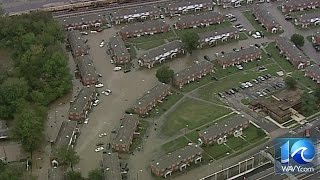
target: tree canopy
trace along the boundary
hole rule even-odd
[[[89,172],[88,176],[88,180],[103,180],[104,178],[103,170],[99,168],[97,169],[95,169]]]
[[[184,43],[184,48],[191,54],[193,50],[195,50],[199,44],[199,36],[194,32],[184,32],[186,33],[182,34],[181,38],[183,43]]]
[[[291,36],[291,40],[296,46],[300,47],[304,46],[305,40],[304,41],[304,36],[303,36],[299,34],[294,34]]]
[[[297,81],[293,78],[288,76],[288,77],[285,78],[285,85],[290,89],[295,89],[297,84]]]
[[[156,76],[160,82],[168,84],[171,80],[174,74],[174,72],[171,68],[170,70],[170,67],[165,65],[161,67],[157,70],[156,75]]]
[[[310,94],[306,92],[301,96],[302,110],[302,112],[303,114],[308,116],[316,112],[317,107],[316,98],[315,99],[314,95]]]
[[[23,172],[21,168],[17,166],[13,165],[7,165],[3,164],[1,160],[0,161],[0,179],[3,180],[21,180],[23,175]]]
[[[68,171],[66,174],[66,180],[84,180],[84,179],[81,174],[80,172],[72,171]]]
[[[80,160],[80,158],[77,154],[73,148],[61,147],[57,150],[57,156],[60,162],[61,160],[62,164],[64,164],[70,166],[71,166],[71,167],[73,171],[73,165],[78,164]]]

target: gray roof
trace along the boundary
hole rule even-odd
[[[178,1],[172,2],[166,5],[167,8],[169,9],[173,9],[181,7],[185,7],[193,5],[208,4],[212,4],[213,6],[213,1],[211,0],[181,0],[183,1]]]
[[[170,42],[166,44],[159,46],[150,50],[145,54],[140,57],[139,59],[141,59],[145,62],[155,61],[155,59],[153,58],[158,57],[158,56],[171,51],[177,49],[179,49],[183,48],[183,44],[181,40],[177,40]]]
[[[74,24],[80,25],[83,24],[95,23],[96,22],[107,23],[109,22],[109,18],[104,15],[106,14],[100,13],[92,13],[88,14],[82,14],[74,16],[69,16],[61,18],[57,18],[58,21],[65,26],[71,25]]]
[[[306,71],[309,71],[314,73],[318,75],[319,77],[320,75],[320,65],[310,65],[312,66],[308,66],[306,69]]]
[[[73,103],[70,106],[70,110],[68,111],[78,113],[82,112],[84,108],[88,102],[90,97],[95,93],[95,87],[91,86],[89,87],[83,87],[80,91]]]
[[[155,6],[136,6],[136,7],[124,9],[125,8],[122,8],[116,11],[111,12],[112,20],[115,20],[126,19],[130,17],[135,18],[135,15],[138,14],[142,14],[147,16],[152,15],[160,15],[160,10]]]
[[[313,13],[309,13],[303,14],[298,16],[297,19],[299,22],[310,22],[312,23],[318,21],[320,21],[320,12],[315,12]],[[312,22],[311,22],[312,19],[314,21]]]
[[[217,136],[217,135],[222,134],[226,131],[227,131],[240,125],[247,123],[249,120],[245,118],[240,115],[236,115],[224,120],[217,123],[216,123],[208,128],[203,130],[199,132],[199,135],[205,137],[206,139]]]
[[[140,32],[141,29],[144,30],[155,28],[159,28],[162,29],[168,25],[165,21],[161,20],[149,20],[149,21],[134,23],[135,24],[130,24],[122,28],[120,31],[123,33],[129,32],[130,33]]]
[[[319,0],[291,0],[287,2],[284,2],[284,5],[287,6],[294,7],[298,7],[296,8],[303,6],[304,4],[308,5],[309,4],[317,4],[315,3],[319,4]]]
[[[221,36],[229,33],[233,33],[235,34],[239,33],[238,29],[237,29],[233,27],[228,27],[224,28],[220,28],[216,30],[212,31],[205,32],[201,33],[198,33],[199,39],[200,41],[205,39],[208,38],[212,37]]]
[[[262,52],[260,48],[254,47],[248,47],[250,48],[243,49],[237,52],[231,52],[220,56],[218,60],[220,62],[227,63],[235,61],[239,58],[242,59],[247,59],[246,56],[250,56],[254,55],[258,53],[261,54]]]
[[[103,153],[102,155],[103,161],[102,159],[102,164],[104,175],[105,176],[104,179],[107,180],[122,180],[120,168],[120,163],[118,155],[118,153]]]
[[[162,94],[167,90],[171,88],[169,85],[162,83],[160,83],[158,84],[148,91],[139,99],[137,101],[135,105],[135,107],[140,108],[144,108],[148,106],[152,102],[155,100]]]
[[[75,121],[64,121],[61,126],[58,136],[55,143],[57,147],[61,147],[65,146],[68,147],[72,137],[73,137],[73,133],[74,133],[77,127],[77,122]]]
[[[255,14],[255,16],[259,16],[259,18],[262,18],[263,24],[266,26],[280,27],[280,25],[271,13],[272,12],[268,11],[266,7],[262,5],[254,5],[253,10],[253,14]]]
[[[113,36],[115,37],[111,37],[109,41],[109,45],[113,52],[113,55],[119,57],[130,57],[130,55],[127,49],[123,40],[118,36]]]
[[[309,60],[309,58],[295,46],[293,42],[288,39],[284,37],[278,37],[275,42],[280,50],[284,51],[286,56],[287,56],[292,63],[293,64],[296,66],[299,65],[300,62],[305,63],[307,63]]]
[[[119,129],[116,135],[113,140],[113,144],[124,144],[126,145],[131,144],[132,138],[137,126],[138,122],[138,117],[135,115],[127,115],[127,113],[121,121],[121,124]]]
[[[9,135],[9,128],[7,126],[6,121],[2,120],[0,120],[0,139],[3,138],[7,138]]]
[[[152,162],[151,165],[152,166],[163,172],[166,169],[173,165],[178,163],[179,164],[181,163],[188,158],[195,155],[200,155],[204,152],[203,151],[200,147],[196,147],[192,145],[189,146],[189,145],[177,150],[169,154],[164,156],[157,160]]]
[[[197,74],[198,73],[204,69],[210,67],[211,67],[214,65],[210,62],[206,61],[202,61],[198,63],[195,63],[191,66],[175,74],[174,73],[174,78],[177,82],[178,81],[181,79],[187,79],[188,77],[189,76],[193,74]]]
[[[220,21],[225,18],[224,17],[224,16],[220,14],[222,13],[212,11],[202,12],[201,12],[197,14],[193,15],[187,15],[179,17],[177,24],[180,24],[194,22],[198,21],[201,22],[205,21],[212,22],[210,21],[216,22]]]
[[[84,78],[88,79],[97,80],[98,78],[98,74],[97,76],[96,70],[93,64],[93,62],[90,56],[89,55],[85,55],[83,56],[79,56],[76,60],[77,65],[80,73],[83,79]]]
[[[73,51],[79,48],[85,49],[89,49],[88,48],[87,44],[86,44],[84,39],[80,32],[81,31],[75,30],[71,31],[68,31],[68,35],[67,33],[69,43],[70,43],[71,48]]]
[[[65,179],[63,169],[62,171],[61,167],[57,167],[59,168],[52,168],[48,169],[48,180],[61,180]]]

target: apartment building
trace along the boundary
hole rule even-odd
[[[75,30],[73,31],[69,31],[67,34],[67,38],[70,45],[71,51],[73,56],[76,57],[85,55],[89,53],[89,46],[86,44],[84,39],[80,32],[81,31]]]
[[[264,2],[264,0],[217,0],[217,5],[222,6],[224,8],[236,7],[240,7],[241,5],[245,5],[252,4],[258,1],[259,2]]]
[[[94,86],[92,86],[86,87],[86,86],[82,88],[79,93],[76,97],[74,101],[71,102],[69,112],[69,118],[70,120],[79,121],[84,121],[86,117],[87,119],[88,114],[92,107],[93,101],[96,100],[96,94],[97,96],[96,90]]]
[[[238,64],[250,62],[262,58],[262,51],[260,48],[254,47],[248,47],[250,48],[242,49],[237,52],[232,52],[222,55],[217,59],[219,64],[221,65],[223,69],[228,68],[226,67],[234,66]]]
[[[281,7],[283,13],[284,12],[289,13],[295,11],[302,11],[308,9],[312,9],[319,8],[320,4],[319,0],[289,0],[284,2]]]
[[[222,42],[227,41],[233,39],[239,39],[239,30],[233,27],[227,27],[225,28],[221,28],[214,31],[210,31],[202,33],[198,33],[199,39],[199,43],[200,43],[199,47],[201,48],[207,45],[208,45],[212,46],[217,45],[218,42]]]
[[[149,20],[151,21],[140,22],[132,24],[130,24],[122,28],[119,32],[120,36],[124,39],[126,39],[134,37],[138,37],[146,35],[153,35],[159,33],[164,33],[169,31],[169,26],[165,21],[159,20]]]
[[[9,129],[6,123],[6,121],[0,119],[0,140],[3,139],[7,139],[9,136]]]
[[[138,99],[136,103],[134,104],[133,109],[135,113],[141,116],[148,115],[148,112],[151,110],[160,103],[162,103],[162,100],[166,98],[167,96],[171,94],[171,88],[169,85],[162,83],[160,83],[158,84],[148,91],[139,99]]]
[[[288,39],[284,37],[279,37],[275,40],[277,48],[280,50],[280,54],[281,54],[286,57],[287,60],[291,62],[296,68],[300,69],[304,68],[309,65],[310,65],[310,61],[308,57],[299,49]]]
[[[62,18],[58,18],[58,21],[64,26],[67,31],[78,30],[87,30],[97,28],[110,24],[110,22],[109,17],[102,13],[91,13],[89,14],[82,14],[75,16],[67,16]]]
[[[199,136],[203,144],[208,145],[215,143],[220,144],[227,142],[227,138],[230,136],[238,137],[242,135],[242,131],[250,125],[249,120],[240,115],[236,115],[215,124],[211,126],[206,129],[199,131]]]
[[[136,6],[136,7],[124,9],[125,8],[122,8],[116,11],[111,12],[110,16],[111,18],[112,23],[117,24],[118,24],[135,21],[140,20],[144,20],[149,19],[153,20],[154,19],[158,19],[160,16],[160,9],[155,6]]]
[[[220,24],[224,22],[224,16],[222,15],[218,12],[211,11],[207,11],[205,12],[201,12],[197,14],[191,15],[187,15],[179,17],[178,22],[177,20],[174,26],[176,29],[183,29],[201,27],[205,27],[214,24]]]
[[[186,13],[189,11],[196,11],[209,10],[213,10],[213,6],[214,4],[212,0],[182,0],[180,1],[173,1],[166,4],[164,8],[165,14],[169,16],[173,16]]]
[[[295,20],[295,25],[301,26],[303,28],[307,28],[311,26],[315,26],[320,25],[320,12],[317,12],[313,13],[308,13],[300,15],[299,14]]]
[[[160,158],[160,159],[156,160],[151,163],[151,172],[155,175],[157,176],[166,178],[172,175],[173,172],[178,171],[182,171],[192,164],[197,164],[201,162],[202,161],[202,157],[203,151],[200,147],[195,147],[197,146],[189,145],[191,146],[186,146]]]
[[[180,54],[184,54],[185,52],[184,47],[183,49],[183,44],[181,40],[176,40],[174,41],[173,41],[150,50],[145,54],[141,56],[138,60],[138,64],[142,67],[152,68],[154,65],[155,64],[162,63],[168,59],[172,59],[176,57],[176,56]]]
[[[119,161],[118,153],[114,153],[108,152],[110,153],[103,153],[102,156],[102,167],[104,175],[104,180],[111,180],[109,179],[116,180],[122,180],[122,178],[120,166],[120,159]]]
[[[310,65],[312,66],[308,66],[305,70],[305,76],[309,77],[313,80],[317,82],[319,85],[320,81],[320,66],[318,65]]]
[[[113,150],[119,152],[128,152],[130,151],[130,147],[133,141],[135,135],[137,135],[136,132],[138,128],[139,121],[137,116],[135,115],[126,115],[122,118],[120,127],[117,133],[112,142],[112,146],[111,144]]]
[[[186,84],[193,82],[200,79],[205,76],[213,72],[213,64],[207,61],[200,61],[202,62],[197,62],[191,66],[175,74],[174,73],[173,81],[173,85],[177,87],[181,88]]]
[[[268,11],[266,7],[261,5],[254,5],[253,9],[252,7],[252,12],[256,18],[256,20],[260,22],[263,27],[269,32],[273,33],[277,33],[278,31],[282,30],[282,27],[272,15],[270,11]]]
[[[88,55],[83,55],[85,56],[80,56],[75,59],[77,67],[79,71],[80,76],[82,84],[85,86],[90,85],[95,85],[98,81],[99,79],[95,68],[93,64],[92,58]]]
[[[130,55],[124,42],[119,36],[115,36],[110,38],[108,46],[108,50],[111,55],[112,60],[116,63],[114,64],[118,64],[120,65],[128,63],[131,61]]]

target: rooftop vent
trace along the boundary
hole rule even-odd
[[[180,154],[178,157],[179,158],[181,158]]]
[[[122,142],[124,140],[120,139],[119,141]]]

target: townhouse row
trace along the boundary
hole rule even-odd
[[[300,15],[298,15],[298,16],[295,20],[295,25],[301,26],[303,28],[307,28],[311,26],[316,26],[320,25],[320,12],[316,12],[312,13],[308,13]]]
[[[234,7],[236,8],[241,6],[244,5],[248,5],[252,4],[257,3],[269,2],[271,0],[217,0],[217,5],[224,7],[222,8],[227,8]]]
[[[277,33],[277,32],[282,30],[282,27],[277,21],[271,14],[271,12],[267,10],[267,8],[261,5],[254,5],[253,9],[252,7],[252,12],[255,17],[257,21],[259,21],[264,28],[269,32],[273,33]]]
[[[291,0],[284,2],[281,7],[282,11],[283,12],[288,13],[296,11],[303,11],[303,10],[319,8],[320,4],[319,0]]]

